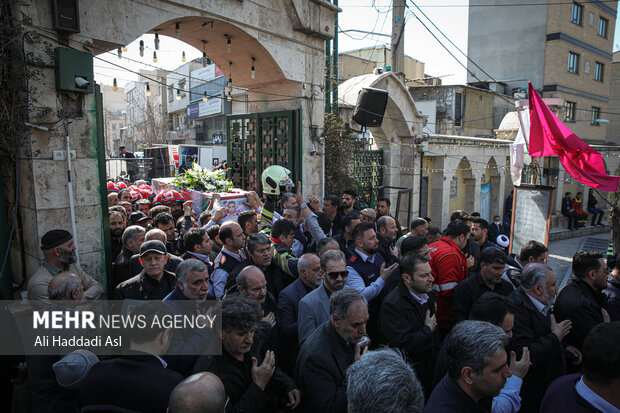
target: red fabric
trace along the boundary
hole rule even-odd
[[[529,154],[534,157],[544,157],[557,155],[562,165],[568,174],[580,182],[594,188],[609,192],[617,192],[620,181],[620,177],[607,175],[601,154],[593,149],[579,138],[565,125],[557,118],[534,89],[529,81],[529,99],[530,119]]]
[[[429,249],[431,257],[430,265],[434,279],[433,289],[437,294],[436,302],[437,306],[436,319],[438,326],[444,329],[450,329],[452,326],[450,322],[450,313],[453,301],[453,290],[456,285],[468,277],[467,260],[465,256],[458,246],[449,238],[445,236],[438,241],[429,245]]]

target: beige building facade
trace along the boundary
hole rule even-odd
[[[468,76],[468,82],[496,80],[507,83],[514,93],[527,88],[528,80],[532,81],[534,87],[546,98],[562,98],[565,102],[564,110],[560,112],[560,117],[580,138],[589,143],[604,144],[606,139],[612,67],[612,53],[617,4],[613,2],[567,2],[556,0],[536,4],[525,0],[505,1],[471,0],[469,12],[469,31],[468,54],[471,59],[483,68],[484,72],[470,63],[467,68],[472,72]],[[515,6],[524,3],[519,7],[506,7],[505,3]]]
[[[127,129],[127,103],[124,88],[118,88],[115,91],[113,86],[102,86],[103,102],[103,112],[105,127],[105,147],[107,155],[118,153],[121,140],[123,139]]]
[[[610,76],[611,88],[608,115],[609,123],[607,124],[606,139],[607,144],[620,145],[620,51],[613,54],[613,60],[611,66]]]
[[[339,68],[338,79],[340,83],[353,77],[372,73],[376,68],[383,69],[391,66],[392,57],[390,48],[385,45],[365,48],[344,52],[339,54]],[[404,63],[404,70],[407,86],[411,86],[429,84],[440,84],[440,80],[432,77],[425,74],[424,70],[425,64],[409,56],[405,56]]]

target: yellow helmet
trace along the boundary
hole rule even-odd
[[[262,174],[262,179],[263,191],[265,194],[276,195],[280,195],[280,186],[286,187],[287,186],[295,186],[290,178],[291,172],[287,169],[281,166],[276,165],[272,165],[264,170]]]

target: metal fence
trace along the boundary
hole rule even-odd
[[[155,162],[153,158],[106,158],[106,172],[107,178],[116,181],[120,179],[129,179],[133,182],[140,179],[149,180],[153,178],[157,178],[174,176],[175,165],[165,165]]]

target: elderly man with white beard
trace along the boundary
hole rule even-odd
[[[101,285],[81,268],[76,265],[77,257],[75,253],[76,247],[75,247],[72,234],[65,230],[59,229],[55,229],[47,232],[41,239],[41,246],[44,256],[42,264],[37,270],[29,279],[27,290],[29,299],[34,300],[44,300],[48,299],[48,287],[52,279],[61,272],[67,271],[76,275],[80,278],[84,289],[84,298],[90,300],[97,299],[102,295],[103,291]]]

